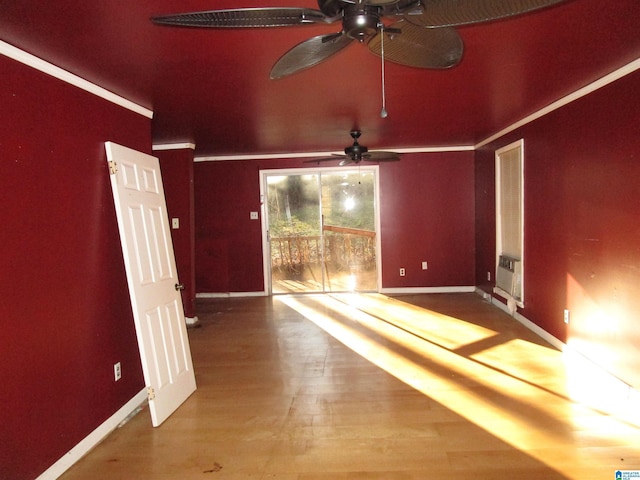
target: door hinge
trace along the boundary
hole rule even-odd
[[[117,172],[118,171],[117,164],[115,161],[108,161],[108,164],[110,175],[115,175]]]
[[[153,387],[147,387],[147,393],[149,402],[150,401],[155,399],[155,391]]]

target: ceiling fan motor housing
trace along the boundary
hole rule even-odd
[[[381,20],[382,8],[378,6],[374,6],[361,3],[353,3],[342,0],[318,0],[318,4],[321,11],[329,17],[334,18],[343,15],[343,31],[349,37],[360,42],[363,42],[377,33]]]
[[[420,0],[371,0],[364,3],[379,9],[382,15],[393,15],[398,14],[411,8],[419,8],[420,4]],[[352,0],[317,0],[319,9],[323,13],[328,17],[333,18],[341,16],[343,11],[349,6],[352,7],[359,2]]]
[[[362,43],[367,39],[376,34],[380,23],[380,9],[377,7],[373,7],[365,5],[358,5],[356,6],[350,6],[345,9],[343,21],[343,29],[347,36]]]
[[[353,145],[345,148],[344,150],[345,154],[352,158],[356,162],[361,160],[364,153],[368,153],[368,147],[360,145],[356,140]]]

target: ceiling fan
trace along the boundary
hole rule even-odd
[[[454,26],[486,22],[529,12],[566,1],[562,0],[318,0],[319,10],[293,7],[244,8],[204,11],[152,17],[154,24],[173,26],[215,28],[237,28],[278,27],[304,25],[342,23],[341,31],[311,38],[295,46],[281,57],[272,68],[269,78],[278,79],[316,65],[340,51],[354,41],[367,44],[371,52],[395,63],[413,67],[433,69],[445,69],[457,65],[462,58],[463,43]],[[393,22],[388,26],[382,21],[382,17],[392,17]]]
[[[352,164],[358,164],[362,161],[381,162],[398,161],[400,158],[398,153],[387,151],[369,151],[367,147],[358,143],[358,139],[361,135],[361,131],[357,130],[353,130],[349,133],[353,139],[353,144],[344,149],[345,154],[335,154],[330,157],[316,159],[306,160],[305,163],[317,163],[330,161],[341,160],[339,164],[341,166]]]

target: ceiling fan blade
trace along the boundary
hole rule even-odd
[[[347,157],[339,163],[339,166],[343,166],[348,165],[352,163],[358,163],[358,161],[354,161],[354,159]]]
[[[381,35],[386,35],[384,39],[385,59],[403,65],[431,69],[445,69],[457,65],[461,60],[464,48],[462,40],[454,28],[429,29],[420,27],[411,23],[402,20],[391,25],[388,29],[399,29],[402,33],[396,34],[381,33],[373,37],[368,44],[370,51],[381,57]]]
[[[379,6],[384,6],[388,5],[397,4],[399,0],[367,0],[364,2],[366,5]]]
[[[370,151],[362,155],[362,159],[368,161],[374,161],[378,162],[385,161],[399,161],[400,157],[398,153],[387,151]]]
[[[173,26],[215,28],[232,28],[275,27],[289,26],[318,23],[332,23],[340,17],[332,18],[327,16],[319,10],[304,8],[284,8],[248,8],[217,10],[152,17],[151,19],[155,24]]]
[[[338,34],[333,34],[317,36],[298,44],[282,56],[276,63],[272,69],[270,75],[270,79],[279,79],[320,63],[349,45],[354,40],[343,33]]]
[[[560,3],[567,0],[422,0],[423,7],[423,13],[418,15],[406,15],[405,18],[410,22],[423,27],[436,27],[453,26],[485,22],[509,17],[526,13]]]
[[[344,160],[348,159],[348,157],[344,155],[335,154],[331,157],[327,157],[314,159],[311,159],[303,161],[303,163],[316,163],[332,161],[341,160],[341,158],[344,162]]]

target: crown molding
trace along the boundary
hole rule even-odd
[[[171,144],[152,144],[152,150],[155,151],[180,150],[186,149],[195,150],[196,145],[193,143],[175,143]]]
[[[153,111],[139,105],[97,85],[35,56],[17,48],[5,42],[0,41],[0,54],[1,54],[21,63],[60,80],[106,100],[150,119],[153,117]]]
[[[297,159],[304,158],[329,157],[333,155],[344,156],[344,151],[323,151],[321,152],[280,153],[266,154],[221,155],[209,156],[198,156],[193,160],[197,162],[216,161],[256,160],[275,159],[286,159],[293,158]],[[432,153],[445,152],[474,151],[473,145],[464,145],[462,146],[426,147],[404,148],[385,148],[380,150],[390,150],[396,153],[404,154],[409,153]]]
[[[610,73],[570,94],[565,96],[543,108],[483,140],[474,146],[476,150],[490,143],[511,132],[571,103],[588,95],[640,69],[640,58],[639,58]]]

